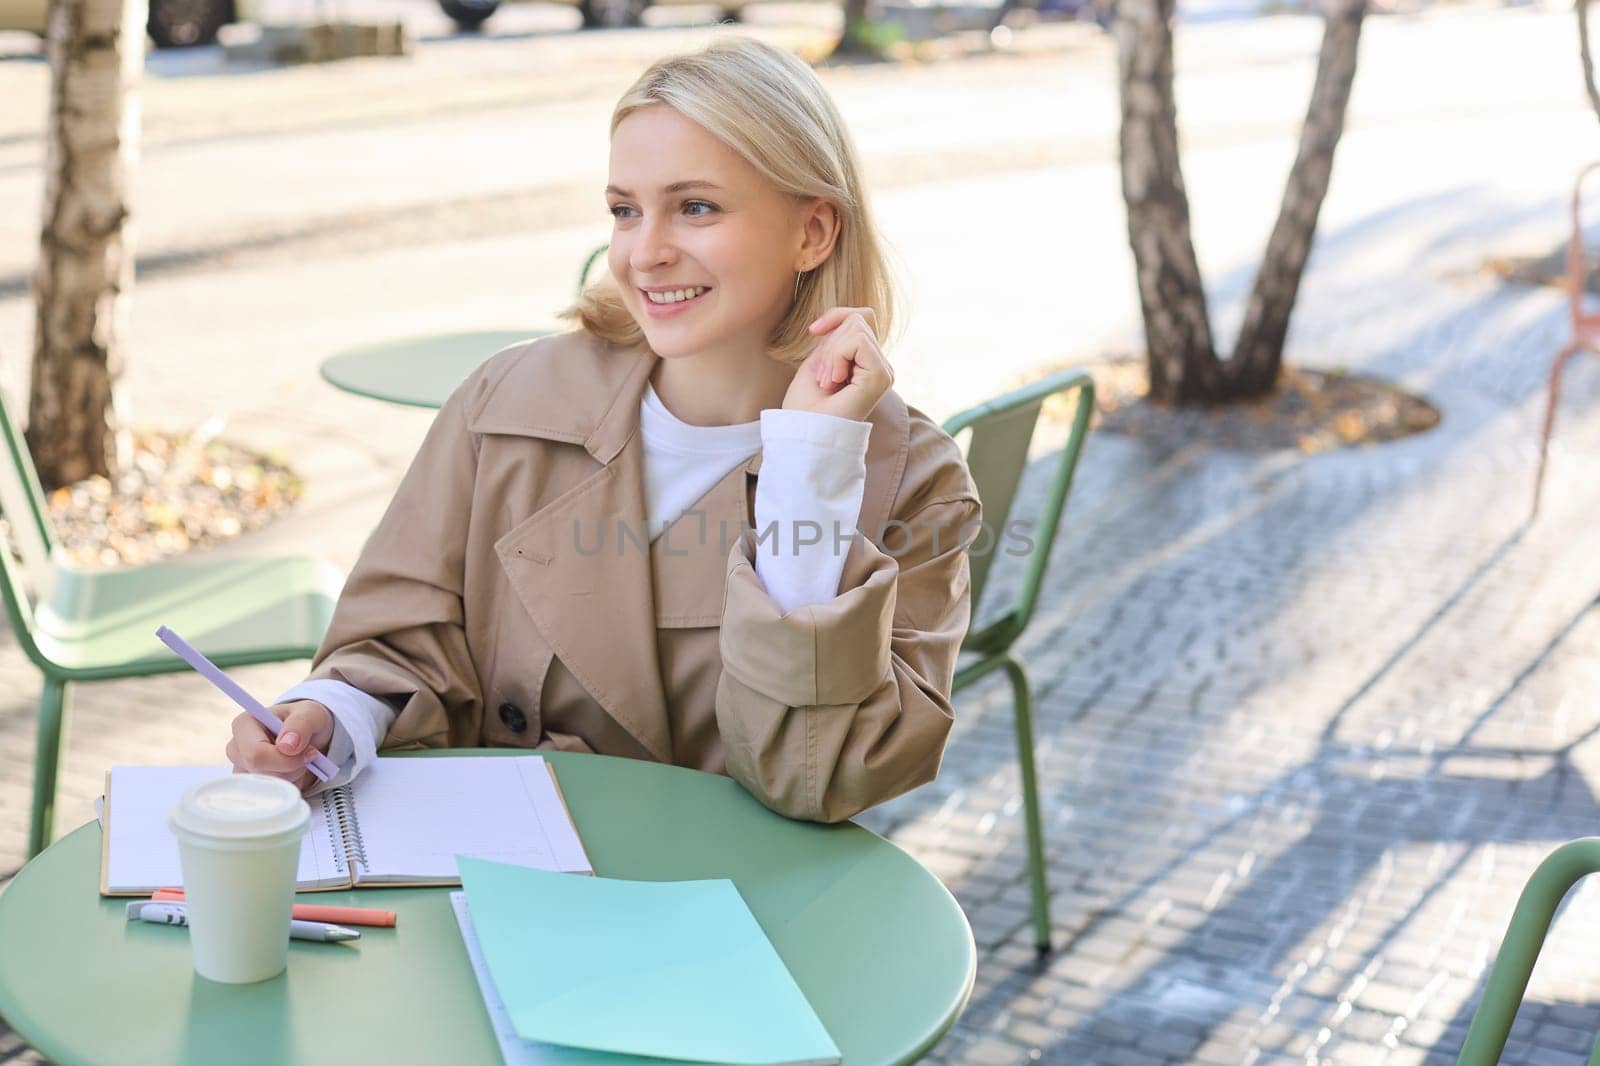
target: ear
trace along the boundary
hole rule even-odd
[[[802,239],[796,264],[796,270],[811,270],[822,264],[833,252],[842,224],[842,217],[836,205],[824,199],[818,198],[801,205],[801,233]]]

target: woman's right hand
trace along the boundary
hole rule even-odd
[[[319,752],[325,753],[334,735],[334,717],[324,705],[312,700],[298,700],[269,708],[269,712],[283,721],[284,725],[275,742],[264,727],[248,713],[241,713],[232,722],[232,739],[227,743],[226,752],[235,773],[256,773],[280,778],[293,784],[303,792],[320,782],[304,765]]]

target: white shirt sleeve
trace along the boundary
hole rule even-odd
[[[375,760],[378,745],[395,719],[397,713],[389,704],[347,683],[332,679],[311,679],[293,686],[274,701],[279,704],[302,700],[314,700],[328,708],[335,720],[334,734],[326,755],[341,768],[339,773],[326,782],[317,782],[306,794],[315,795],[349,782]]]
[[[756,532],[755,570],[770,595],[786,613],[835,598],[850,545],[856,532],[864,492],[870,423],[814,412],[768,409],[761,413],[763,455],[754,504]]]

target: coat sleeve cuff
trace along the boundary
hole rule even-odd
[[[788,706],[855,704],[865,699],[889,677],[892,628],[896,602],[898,563],[864,537],[858,537],[846,561],[843,592],[829,600],[787,612],[770,596],[753,568],[753,546],[747,536],[736,542],[730,552],[720,638],[724,669],[746,686]]]
[[[301,700],[313,700],[328,708],[335,721],[334,735],[326,755],[341,768],[339,773],[327,781],[319,783],[307,793],[312,795],[338,787],[354,779],[375,760],[378,743],[394,720],[395,712],[388,704],[349,684],[333,679],[313,679],[292,686],[274,702],[281,704]]]

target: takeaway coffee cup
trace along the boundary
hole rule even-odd
[[[197,974],[214,981],[239,984],[270,979],[286,969],[291,913],[301,839],[309,828],[310,810],[297,788],[282,779],[253,774],[232,774],[199,782],[187,789],[172,812],[169,824],[179,844],[190,939]]]

